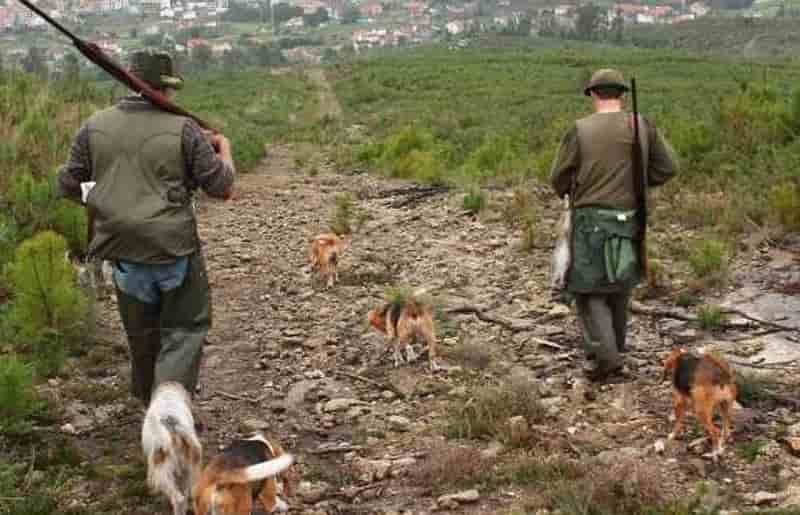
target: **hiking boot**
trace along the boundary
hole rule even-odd
[[[611,379],[623,378],[626,376],[622,363],[612,367],[600,367],[596,365],[584,368],[584,373],[588,380],[595,383],[607,382]]]

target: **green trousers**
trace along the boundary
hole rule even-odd
[[[160,302],[156,304],[144,303],[116,288],[116,292],[120,316],[127,335],[131,362],[131,394],[148,405],[152,391],[157,385],[169,381],[181,382],[190,394],[194,393],[197,384],[204,343],[211,324],[212,313],[209,285],[202,253],[198,251],[190,257],[184,282],[176,288],[162,293]]]
[[[576,305],[584,339],[585,349],[588,357],[594,357],[597,363],[598,370],[605,372],[614,370],[622,364],[620,353],[626,349],[626,339],[630,290],[625,290],[617,293],[593,294],[576,294]]]

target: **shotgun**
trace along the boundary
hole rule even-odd
[[[644,169],[640,133],[640,128],[637,97],[636,82],[635,78],[631,78],[631,91],[633,115],[633,125],[634,139],[632,149],[632,155],[634,182],[635,193],[639,202],[639,205],[636,213],[637,219],[640,225],[640,237],[638,241],[640,265],[640,273],[643,279],[647,279],[649,271],[646,239],[648,202],[647,193],[648,186],[646,170]]]
[[[79,52],[114,78],[133,91],[140,94],[158,108],[164,111],[193,119],[199,126],[213,133],[219,132],[201,119],[171,102],[165,95],[151,87],[145,82],[129,72],[115,62],[94,43],[84,41],[73,34],[28,0],[18,0],[25,6],[31,10],[64,35],[70,39]]]

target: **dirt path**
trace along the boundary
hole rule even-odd
[[[319,90],[320,117],[325,116],[336,118],[341,118],[342,110],[338,100],[332,88],[325,75],[325,71],[320,68],[311,68],[307,70],[307,74],[312,83],[316,85]]]
[[[780,464],[783,484],[796,481],[800,473],[775,438],[778,428],[798,423],[798,415],[784,408],[742,410],[733,449],[718,466],[703,460],[687,439],[656,453],[652,445],[668,433],[669,390],[660,381],[659,359],[669,342],[662,335],[686,329],[668,320],[634,319],[631,334],[633,351],[626,358],[633,377],[630,383],[605,386],[587,401],[580,375],[579,335],[572,312],[549,302],[547,293],[548,241],[530,254],[520,253],[518,233],[510,230],[496,210],[477,218],[463,213],[458,194],[438,194],[403,207],[392,207],[410,185],[363,175],[344,175],[326,171],[312,177],[295,170],[296,147],[274,146],[255,172],[238,178],[239,197],[235,202],[202,204],[198,216],[212,287],[215,319],[203,365],[197,404],[210,428],[202,437],[207,457],[238,436],[254,430],[266,430],[298,456],[301,485],[290,501],[294,513],[320,514],[430,513],[439,495],[460,489],[433,483],[419,472],[431,469],[430,450],[459,444],[445,441],[446,427],[453,422],[454,408],[471,399],[481,387],[522,379],[535,386],[543,410],[536,428],[556,453],[603,465],[633,462],[659,470],[666,479],[660,488],[683,496],[699,479],[715,482],[730,506],[740,506],[752,492],[775,490],[759,461],[749,465],[735,448],[761,438],[771,465]],[[164,502],[147,496],[142,487],[143,469],[138,463],[139,410],[118,400],[114,411],[76,439],[88,461],[97,464],[100,477],[74,487],[69,495],[96,513],[165,513]],[[426,287],[439,306],[438,331],[445,370],[431,374],[422,361],[394,369],[380,336],[369,328],[364,317],[388,286]],[[336,193],[349,192],[369,218],[341,262],[341,282],[330,291],[318,287],[308,273],[306,253],[311,237],[327,229]],[[450,511],[469,513],[508,513],[536,496],[536,487],[515,484],[479,487],[479,499]],[[116,361],[115,374],[83,380],[119,392],[128,382],[119,348],[125,349],[112,301],[107,301],[102,314],[105,341]],[[446,307],[465,303],[483,307],[516,323],[536,321],[529,329],[513,331],[468,315],[446,315]],[[328,86],[322,87],[322,113],[341,113]],[[489,454],[498,454],[496,442],[474,441],[460,442]],[[494,205],[507,205],[510,193],[494,193]],[[107,399],[83,400],[97,413]],[[521,451],[501,453],[501,460],[514,461]],[[326,84],[320,70],[309,71],[320,86]],[[556,345],[542,347],[542,338]]]

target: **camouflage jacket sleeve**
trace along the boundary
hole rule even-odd
[[[187,175],[192,183],[202,188],[209,196],[217,198],[224,198],[234,183],[234,170],[220,159],[198,125],[193,120],[189,120],[184,126],[182,137],[182,143]]]
[[[552,166],[550,179],[553,187],[558,196],[561,198],[570,193],[573,178],[578,171],[580,163],[580,158],[577,134],[577,127],[573,127],[563,138]]]
[[[92,176],[88,126],[84,125],[79,129],[71,145],[67,162],[60,169],[57,176],[57,196],[81,202],[81,192],[80,183],[90,181]]]
[[[655,126],[650,123],[649,132],[649,139],[650,143],[649,147],[648,166],[648,186],[661,186],[679,172],[679,163],[675,152],[669,143]]]

